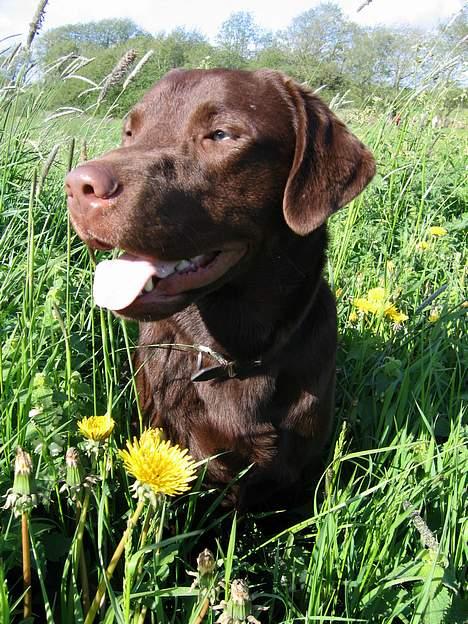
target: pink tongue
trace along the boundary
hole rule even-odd
[[[95,302],[98,306],[114,310],[120,310],[130,305],[139,295],[148,279],[156,274],[155,266],[151,262],[124,253],[122,256],[116,259],[103,261],[97,265],[94,278],[93,293]]]

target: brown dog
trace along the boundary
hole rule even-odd
[[[336,315],[333,297],[321,275],[325,258],[327,217],[360,193],[376,172],[372,155],[319,98],[280,73],[264,70],[253,72],[219,70],[173,70],[153,87],[129,114],[124,127],[123,146],[73,170],[65,180],[71,217],[77,233],[90,248],[126,250],[122,258],[97,265],[94,292],[96,302],[127,318],[140,320],[140,342],[136,357],[137,379],[141,404],[152,425],[163,427],[171,439],[188,448],[196,459],[217,455],[207,466],[211,482],[226,484],[244,468],[251,467],[234,492],[235,503],[251,504],[279,488],[291,488],[323,448],[329,434],[334,406]],[[162,349],[155,344],[195,346]]]

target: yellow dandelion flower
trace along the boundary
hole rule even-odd
[[[360,310],[367,313],[368,312],[375,314],[378,312],[379,307],[377,303],[370,301],[366,298],[358,298],[353,301],[353,305]]]
[[[354,323],[357,322],[358,318],[359,318],[357,313],[355,312],[357,311],[351,311],[351,312],[348,319],[350,323]]]
[[[93,416],[84,418],[78,422],[78,429],[85,438],[98,442],[106,440],[111,434],[114,428],[115,422],[110,415],[107,414],[102,416]]]
[[[385,289],[381,287],[377,287],[369,290],[366,298],[359,298],[354,300],[353,305],[363,312],[375,314],[379,314],[383,313],[387,304],[386,300]]]
[[[386,301],[386,296],[385,289],[381,287],[375,287],[377,288],[369,289],[367,297],[368,301],[376,303],[376,304],[381,303]]]
[[[392,304],[386,308],[384,312],[385,316],[389,318],[394,322],[398,324],[408,320],[408,316],[397,309],[395,305]]]
[[[131,474],[143,485],[149,486],[156,494],[160,493],[172,496],[179,494],[189,489],[189,484],[196,476],[194,462],[186,449],[182,450],[179,446],[163,439],[160,430],[154,429],[149,429],[142,434],[139,440],[134,438],[133,443],[127,440],[127,450],[121,450],[119,453],[124,463],[126,470]]]
[[[429,233],[433,236],[438,237],[442,237],[446,235],[448,233],[446,229],[440,226],[431,226],[429,229]]]
[[[416,249],[419,251],[426,251],[430,246],[430,244],[426,241],[421,241],[416,244]]]
[[[408,320],[408,316],[398,310],[395,305],[390,302],[384,288],[380,287],[377,287],[369,290],[366,298],[359,298],[354,300],[353,305],[360,310],[366,313],[370,313],[376,315],[383,315],[398,324]]]

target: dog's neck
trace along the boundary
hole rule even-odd
[[[249,365],[258,360],[265,360],[285,345],[300,326],[312,307],[316,291],[320,282],[325,257],[324,253],[315,256],[316,250],[324,247],[318,239],[326,239],[326,231],[323,227],[306,237],[300,238],[294,235],[286,236],[280,243],[276,242],[273,249],[262,248],[252,263],[253,268],[177,315],[177,325],[185,329],[192,344],[206,345],[224,356],[227,360]],[[298,267],[308,267],[305,271]]]

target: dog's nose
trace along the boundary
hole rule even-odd
[[[71,171],[67,176],[65,180],[65,188],[68,198],[70,208],[78,208],[83,211],[98,208],[103,208],[109,205],[109,200],[118,190],[119,184],[115,174],[108,164],[94,162],[82,165]]]

